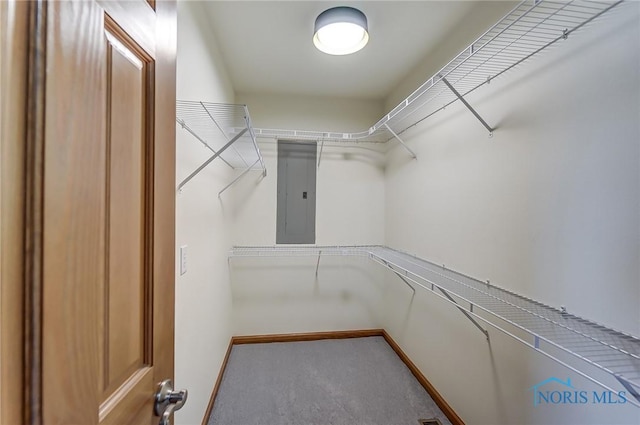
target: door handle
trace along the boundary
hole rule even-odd
[[[159,425],[170,425],[170,418],[174,411],[181,409],[187,400],[188,395],[188,391],[185,389],[177,391],[173,389],[172,381],[167,379],[158,384],[158,388],[155,395],[154,412],[155,415],[160,417]]]

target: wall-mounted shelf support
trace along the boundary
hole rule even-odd
[[[180,190],[192,179],[217,158],[227,149],[247,132],[247,128],[244,128],[229,141],[225,145],[187,177],[178,185],[178,190]]]
[[[322,250],[321,249],[318,253],[318,257],[316,266],[315,275],[316,279],[318,276],[320,260],[322,254]]]
[[[384,125],[388,131],[392,134],[394,138],[396,138],[399,142],[411,156],[414,159],[418,158],[417,157],[414,151],[410,149],[404,141],[400,138],[398,134],[397,134],[385,123]]]
[[[458,310],[461,312],[483,333],[488,341],[490,340],[488,331],[481,326],[465,309],[460,306],[457,306]],[[438,287],[437,289],[449,300],[453,303],[457,305],[458,304],[449,293],[442,288]],[[470,304],[470,311],[473,312],[473,304]]]
[[[451,295],[441,287],[437,287],[433,284],[431,284],[431,291],[435,291],[437,289],[452,303],[457,307],[459,311],[477,327],[485,336],[488,342],[490,340],[488,331],[481,326],[463,307],[459,305]],[[386,267],[394,273],[398,277],[408,286],[412,289],[414,296],[415,294],[415,288],[409,282],[399,271],[394,268],[394,266],[387,261],[378,258],[372,255],[370,258],[382,265]],[[473,304],[470,303],[470,312],[473,313]],[[405,274],[408,278],[408,273],[406,270]]]
[[[409,287],[412,291],[412,300],[415,295],[416,291],[416,290],[413,285],[411,285],[407,279],[398,271],[393,268],[389,263],[381,259],[379,259],[375,257],[370,257],[372,260],[386,267],[391,271]]]
[[[218,153],[207,143],[194,132],[183,120],[177,119],[177,122],[181,125],[181,129],[182,128],[188,132],[204,145],[204,146],[214,154]],[[220,157],[221,160],[230,167],[233,168],[233,166],[227,161],[224,158]]]
[[[240,174],[230,183],[218,192],[218,197],[243,177],[250,171],[262,171],[264,177],[266,173],[266,168],[256,140],[255,132],[252,126],[248,109],[246,105],[177,100],[176,105],[176,121],[181,127],[214,154],[210,157],[193,172],[180,182],[177,190],[181,192],[184,186],[215,160],[219,158],[233,169],[241,170]]]
[[[320,167],[320,163],[323,151],[324,144],[324,140],[322,140],[321,143],[320,149],[318,157],[317,167],[319,168]]]
[[[627,390],[639,403],[640,401],[640,394],[636,388],[634,388],[631,382],[623,377],[619,375],[615,375],[615,377]]]
[[[454,94],[470,111],[481,123],[489,132],[489,137],[493,136],[494,128],[488,125],[487,123],[477,112],[455,88],[450,83],[445,77],[439,76],[441,80]]]
[[[232,186],[243,177],[257,165],[258,165],[259,161],[256,161],[255,163],[248,167],[243,171],[231,182],[227,185],[217,194],[219,198],[222,194],[224,192],[229,188]]]

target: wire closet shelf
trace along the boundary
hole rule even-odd
[[[395,138],[402,142],[400,137],[407,130],[458,100],[462,101],[492,134],[493,129],[465,102],[464,97],[553,44],[568,37],[574,32],[623,2],[575,0],[571,1],[545,0],[524,0],[394,108],[367,130],[358,132],[317,131],[281,129],[255,128],[256,137],[285,139],[377,143],[383,143]]]
[[[234,247],[229,254],[229,259],[244,257],[291,257],[312,256],[317,257],[319,266],[321,256],[355,256],[368,258],[390,270],[415,289],[413,285],[439,296],[459,309],[479,328],[475,318],[504,333],[610,391],[617,391],[578,367],[573,366],[558,358],[557,350],[561,350],[587,364],[595,367],[613,376],[634,398],[629,398],[630,403],[640,408],[640,339],[546,305],[534,300],[454,271],[445,267],[403,252],[383,246],[292,246]],[[517,328],[523,335],[517,335],[504,324]]]
[[[194,177],[209,164],[218,158],[232,168],[244,170],[241,174],[227,186],[221,190],[220,194],[242,177],[249,171],[261,171],[266,175],[266,167],[257,143],[247,105],[178,100],[176,104],[176,120],[179,125],[207,148],[212,154],[209,159],[181,182],[178,188],[180,190]]]

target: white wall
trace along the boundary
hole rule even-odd
[[[594,25],[587,27],[536,58],[473,93],[468,100],[488,122],[498,127],[491,139],[481,125],[461,104],[453,105],[404,135],[419,160],[410,162],[402,149],[392,150],[386,176],[386,243],[410,252],[557,307],[564,304],[571,313],[640,336],[640,32],[639,3],[631,2]],[[490,346],[483,337],[460,313],[429,294],[422,294],[409,305],[403,288],[390,275],[385,296],[387,312],[385,327],[468,424],[640,423],[640,409],[631,406],[591,407],[532,407],[531,386],[551,376],[569,377],[587,391],[598,387],[492,331]]]
[[[271,261],[240,259],[232,260],[233,316],[234,334],[248,334],[302,332],[371,328],[380,327],[373,306],[379,298],[375,288],[377,279],[361,261],[322,258],[319,279],[315,278],[316,258]],[[380,244],[384,242],[385,183],[384,178],[384,155],[380,150],[383,146],[357,145],[349,147],[325,144],[317,174],[316,221],[316,241],[317,245]],[[255,127],[314,130],[331,128],[340,131],[359,131],[369,126],[383,115],[381,102],[268,95],[237,95],[237,102],[247,104]],[[259,143],[268,171],[266,178],[255,174],[246,177],[234,187],[234,245],[274,245],[276,234],[277,170],[277,145],[275,140],[261,139]]]
[[[177,266],[176,267],[175,387],[189,389],[189,400],[176,415],[176,424],[201,424],[216,379],[231,336],[231,297],[227,264],[227,252],[231,245],[231,219],[226,199],[219,200],[216,193],[233,179],[234,171],[221,161],[216,161],[189,182],[177,196],[176,209],[176,241],[178,246],[188,245],[188,272],[181,277]],[[234,102],[234,93],[204,11],[201,2],[179,1],[178,6],[178,47],[177,98],[181,100],[201,100],[213,102]],[[177,185],[212,154],[178,125],[177,130]]]

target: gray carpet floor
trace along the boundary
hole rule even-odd
[[[404,425],[419,425],[418,419],[438,418],[443,425],[451,424],[405,365],[381,336],[365,338],[300,342],[239,345],[233,346],[208,425]]]

